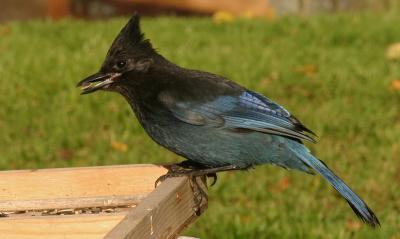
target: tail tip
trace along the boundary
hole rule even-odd
[[[368,225],[373,228],[377,228],[381,226],[379,219],[377,217],[373,211],[366,205],[365,204],[365,208],[366,210],[361,211],[356,208],[352,203],[348,202],[351,207],[355,213],[362,221]]]

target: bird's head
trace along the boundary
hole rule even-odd
[[[144,36],[140,29],[139,20],[139,16],[135,14],[117,36],[108,52],[99,72],[88,77],[79,82],[77,86],[81,88],[81,94],[87,94],[101,89],[114,91],[119,85],[126,84],[133,80],[132,77],[125,77],[130,73],[135,73],[139,74],[147,72],[153,62],[152,56],[156,54],[150,43]]]

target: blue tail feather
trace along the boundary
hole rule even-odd
[[[332,171],[327,167],[327,165],[318,159],[311,155],[306,147],[300,144],[299,144],[291,148],[294,153],[307,165],[312,168],[317,172],[331,184],[341,195],[348,203],[359,218],[364,222],[373,227],[380,226],[380,222],[376,216],[373,212],[361,198],[341,179]]]

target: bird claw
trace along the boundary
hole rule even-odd
[[[156,188],[158,184],[169,178],[177,177],[188,176],[182,172],[180,173],[176,172],[172,172],[170,171],[164,175],[160,176],[155,182],[155,188]]]
[[[195,211],[196,215],[200,215],[201,213],[202,204],[204,197],[207,197],[207,194],[199,184],[196,178],[198,176],[202,176],[196,174],[191,170],[179,170],[175,171],[170,171],[166,174],[159,177],[155,182],[155,189],[158,185],[158,184],[165,180],[169,178],[176,177],[180,177],[187,176],[189,177],[190,185],[194,195],[194,205],[193,210]],[[216,174],[211,174],[206,176],[211,177],[215,178],[214,179],[212,185],[214,185],[216,181]]]
[[[158,185],[158,184],[165,180],[169,178],[176,177],[180,177],[187,176],[191,177],[202,176],[201,174],[197,175],[197,174],[191,171],[182,171],[182,170],[179,172],[171,172],[171,171],[166,174],[159,177],[155,182],[155,189]],[[206,174],[207,178],[212,178],[212,183],[211,181],[210,187],[214,186],[216,183],[218,178],[216,173],[208,173],[210,174]]]
[[[216,168],[198,169],[191,169],[183,168],[178,165],[171,165],[169,166],[168,167],[168,173],[159,177],[155,182],[155,187],[161,182],[168,178],[177,177],[190,176],[188,177],[194,178],[200,176],[205,176],[213,178],[213,180],[210,186],[214,186],[217,181],[217,172],[226,171],[236,170],[240,169],[237,166],[233,165],[225,166]]]
[[[169,177],[166,176],[169,174],[164,174],[166,175],[163,175],[156,179],[158,180],[155,181],[154,188],[156,188],[157,187],[159,183],[160,183]]]
[[[216,184],[218,177],[217,179],[217,174],[215,173],[211,173],[206,175],[208,178],[212,178],[213,181],[212,182],[210,185],[210,187],[214,186]]]

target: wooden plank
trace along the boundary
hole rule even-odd
[[[100,207],[114,207],[126,205],[136,205],[146,197],[143,195],[130,195],[126,196],[99,196],[95,197],[75,198],[65,198],[47,199],[25,200],[14,200],[8,201],[6,200],[0,201],[0,211],[22,211],[33,210],[54,209],[77,208]]]
[[[102,238],[125,217],[126,213],[117,213],[119,214],[103,215],[82,215],[60,216],[46,216],[23,218],[0,218],[0,238],[9,239],[43,239],[47,238],[56,239],[98,239]]]
[[[205,194],[198,215],[195,210],[198,191],[193,192],[193,188],[190,181],[185,177],[167,179],[154,190],[154,182],[160,176],[166,173],[166,169],[160,166],[152,165],[122,165],[116,166],[81,168],[5,171],[0,173],[0,211],[5,209],[19,211],[35,209],[74,208],[113,206],[124,206],[109,214],[105,211],[95,215],[82,214],[78,215],[50,215],[35,211],[22,214],[11,214],[5,218],[0,218],[0,238],[37,238],[110,238],[174,238],[207,207],[207,190],[205,180],[197,179],[198,182]],[[140,202],[135,208],[129,206]]]
[[[141,203],[124,218],[111,232],[107,234],[106,239],[135,239],[139,238],[143,239],[168,238],[176,238],[180,232],[200,214],[207,206],[207,195],[205,195],[200,206],[201,208],[197,214],[195,210],[196,204],[194,198],[198,192],[193,192],[191,182],[185,177],[171,178],[162,183]],[[206,184],[205,179],[198,178],[197,182],[206,193]]]
[[[151,165],[120,165],[118,166],[86,167],[80,168],[45,169],[35,170],[28,170],[6,171],[0,172],[0,204],[12,200],[29,200],[67,198],[83,198],[88,197],[130,195],[145,196],[154,190],[154,181],[161,175],[165,174],[167,170],[161,166]]]

